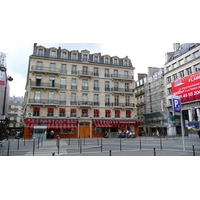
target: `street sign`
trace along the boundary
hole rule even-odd
[[[180,98],[181,97],[172,95],[172,107],[173,111],[178,112],[182,111],[181,110],[181,103]]]

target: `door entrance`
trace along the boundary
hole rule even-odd
[[[89,137],[90,135],[90,123],[88,122],[80,122],[79,127],[79,136],[82,137]]]

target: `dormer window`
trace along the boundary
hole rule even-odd
[[[105,58],[105,64],[109,64],[109,62],[108,58]]]
[[[114,63],[112,64],[117,65],[117,59],[114,59]]]
[[[67,53],[66,52],[62,52],[61,57],[61,58],[66,59],[67,57]]]
[[[98,62],[98,56],[94,56],[94,62]]]
[[[128,61],[126,60],[123,61],[124,66],[128,66]]]
[[[83,54],[83,61],[88,61],[88,55],[87,54]]]
[[[76,53],[73,53],[72,56],[72,60],[76,60]]]
[[[38,49],[38,56],[43,56],[43,49]]]
[[[51,57],[56,58],[56,52],[57,51],[53,50],[51,52]]]

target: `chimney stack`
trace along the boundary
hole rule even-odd
[[[173,43],[174,52],[176,52],[180,46],[180,43]]]

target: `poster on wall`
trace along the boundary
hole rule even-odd
[[[200,71],[195,73],[194,73],[185,77],[180,78],[173,82],[171,82],[172,90],[173,95],[179,96],[182,102],[190,101],[200,99]]]

